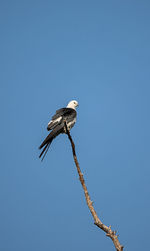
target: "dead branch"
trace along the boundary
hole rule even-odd
[[[93,206],[93,202],[91,200],[86,186],[85,183],[82,172],[81,172],[79,164],[77,158],[75,150],[75,145],[73,141],[69,131],[67,127],[66,121],[64,121],[66,133],[67,134],[71,144],[72,148],[73,156],[74,160],[77,170],[79,177],[79,179],[83,188],[87,204],[92,215],[94,219],[94,224],[105,232],[106,232],[106,236],[110,237],[113,242],[115,247],[117,251],[123,251],[123,247],[120,243],[118,239],[118,236],[116,235],[116,231],[113,231],[111,228],[111,226],[107,227],[109,226],[104,225],[98,217],[96,212]]]

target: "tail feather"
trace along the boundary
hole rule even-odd
[[[48,142],[42,151],[39,156],[40,159],[41,157],[47,148],[48,146]]]
[[[45,157],[47,153],[50,146],[50,142],[47,146],[47,147],[41,161],[43,161],[43,160]]]
[[[45,158],[46,154],[50,146],[50,143],[47,143],[43,150],[42,150],[41,154],[39,156],[40,159],[42,157],[41,161],[43,161],[44,158]],[[42,155],[44,156],[42,157]],[[44,154],[44,155],[43,154]]]
[[[48,143],[51,143],[54,137],[53,136],[53,132],[51,132],[45,139],[39,147],[39,149],[44,148],[42,147]]]
[[[44,153],[44,155],[42,159],[43,160],[50,146],[50,145],[55,137],[59,135],[59,134],[64,132],[64,128],[63,125],[64,124],[60,125],[53,129],[51,132],[45,139],[39,147],[39,149],[43,148],[44,146],[44,148],[39,156],[40,159],[41,157]]]

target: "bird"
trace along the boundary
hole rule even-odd
[[[76,123],[76,119],[77,115],[76,109],[78,106],[78,102],[75,100],[71,100],[65,108],[61,108],[57,110],[56,111],[55,116],[54,114],[48,124],[47,129],[49,131],[51,131],[41,144],[39,147],[39,149],[43,149],[39,156],[40,159],[42,156],[42,160],[43,160],[52,142],[58,135],[62,133],[66,133],[65,124],[66,121],[67,128],[70,132],[70,130],[74,125]]]

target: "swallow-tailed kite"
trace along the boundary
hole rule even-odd
[[[73,100],[69,102],[66,108],[62,108],[56,111],[56,113],[52,118],[48,124],[47,129],[49,131],[51,130],[50,134],[47,136],[40,146],[39,149],[44,148],[41,153],[39,157],[39,158],[44,154],[43,158],[44,158],[48,150],[50,145],[55,137],[59,135],[61,133],[66,133],[65,127],[64,125],[64,121],[66,121],[67,127],[69,131],[74,125],[76,121],[76,115],[77,117],[76,108],[78,106],[78,102],[74,100]]]

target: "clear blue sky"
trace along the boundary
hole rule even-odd
[[[39,153],[38,146],[47,134],[46,128],[48,122],[56,109],[63,107],[72,99],[77,99],[79,103],[77,122],[71,133],[76,145],[78,158],[91,198],[94,202],[95,209],[103,222],[119,232],[121,243],[125,246],[125,250],[148,250],[149,246],[150,204],[150,106],[150,1],[122,1],[118,0],[110,1],[47,1],[7,1],[1,0],[0,5],[0,103],[1,114],[0,131],[1,135],[0,150],[1,154],[0,169],[0,251],[43,251],[108,250],[114,250],[113,244],[100,229],[94,226],[93,221],[86,204],[73,160],[70,145],[66,136],[62,135],[53,142],[45,160],[41,163],[38,157]]]

